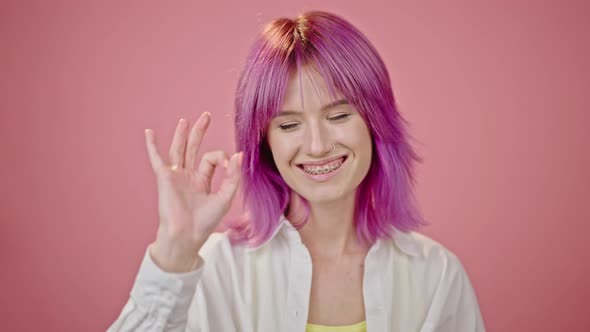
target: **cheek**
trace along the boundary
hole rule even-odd
[[[269,146],[271,150],[275,163],[279,169],[286,166],[289,166],[290,162],[293,158],[293,142],[286,137],[270,137],[268,141]]]
[[[360,158],[361,167],[368,169],[371,163],[372,159],[372,138],[369,131],[368,127],[363,123],[361,123],[356,125],[355,132],[358,135],[354,135],[354,148],[358,157]]]
[[[354,123],[342,133],[342,139],[347,142],[360,153],[366,154],[371,152],[372,140],[369,130],[364,121],[361,120]],[[367,147],[369,150],[367,151]]]

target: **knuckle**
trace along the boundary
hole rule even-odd
[[[210,159],[211,155],[212,152],[210,151],[206,151],[208,152],[204,152],[202,156],[203,161],[204,160],[206,160]]]
[[[199,126],[194,126],[194,132],[196,137],[194,138],[199,138],[203,136],[206,130],[203,128],[197,127]]]
[[[221,157],[225,156],[225,152],[222,150],[216,150],[214,151],[210,151],[206,152],[203,154],[203,158],[206,159],[210,160],[213,159],[217,159]]]
[[[189,142],[187,145],[186,149],[186,153],[189,154],[196,155],[198,151],[199,145],[198,146],[197,142]]]

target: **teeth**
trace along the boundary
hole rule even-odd
[[[343,160],[341,158],[340,160],[330,163],[323,167],[305,166],[304,164],[303,168],[305,172],[314,175],[323,174],[331,172],[338,168],[342,165]]]

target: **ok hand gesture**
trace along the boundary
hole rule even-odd
[[[240,170],[243,153],[234,153],[230,159],[224,151],[218,150],[204,153],[197,169],[194,168],[197,153],[210,121],[210,113],[204,112],[190,130],[186,119],[179,120],[169,151],[169,162],[164,161],[157,151],[155,133],[149,129],[145,129],[146,144],[150,162],[157,181],[159,220],[160,220],[156,241],[150,247],[151,257],[162,269],[171,272],[186,272],[196,267],[201,262],[197,252],[230,208],[241,178]],[[215,171],[220,165],[227,170],[218,192],[211,192],[211,181]]]

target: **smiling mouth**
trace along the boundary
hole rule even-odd
[[[327,174],[333,172],[339,168],[340,168],[347,158],[347,155],[340,158],[332,161],[323,165],[314,165],[298,164],[297,166],[301,169],[306,173],[313,175]]]

